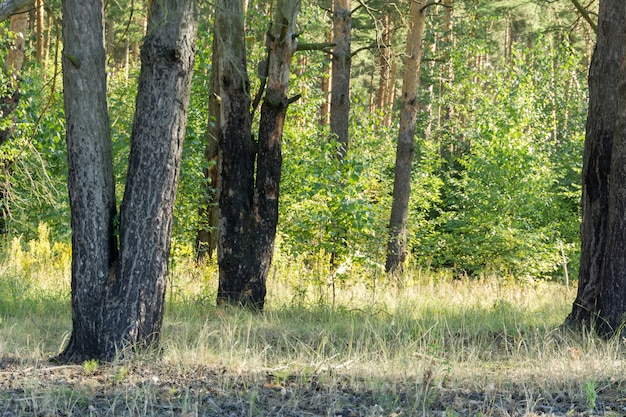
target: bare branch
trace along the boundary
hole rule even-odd
[[[451,5],[443,3],[439,0],[435,0],[424,5],[420,10],[420,12],[423,12],[428,8],[432,6],[438,5],[443,7],[452,9],[453,8]]]
[[[332,42],[323,42],[319,43],[299,43],[296,50],[299,51],[312,51],[316,50],[323,51],[329,53],[330,53],[330,49],[329,48],[336,46],[336,43]]]
[[[595,32],[597,32],[597,24],[594,22],[589,13],[581,3],[577,0],[570,0],[582,16],[589,24],[594,31]]]
[[[1,22],[9,18],[11,15],[16,14],[17,11],[30,4],[34,3],[34,0],[6,0],[0,3],[0,22]]]

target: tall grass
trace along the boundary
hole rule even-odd
[[[424,414],[437,401],[456,413],[454,400],[465,410],[475,392],[480,392],[481,410],[494,410],[496,394],[500,405],[506,392],[511,401],[529,412],[548,397],[558,402],[561,394],[573,403],[587,404],[590,409],[603,405],[602,391],[621,392],[621,382],[626,374],[623,340],[602,340],[591,334],[570,334],[558,328],[572,307],[575,291],[555,282],[522,282],[491,277],[461,280],[422,271],[405,276],[400,286],[386,282],[385,277],[374,270],[334,283],[319,277],[319,272],[279,262],[269,283],[267,309],[261,314],[233,308],[217,308],[214,303],[218,271],[213,263],[197,267],[191,259],[177,259],[172,266],[160,356],[141,358],[162,368],[159,372],[185,379],[202,368],[221,369],[226,376],[220,389],[225,393],[242,383],[247,389],[234,394],[250,411],[261,396],[249,388],[265,380],[285,389],[288,385],[311,388],[312,382],[339,396],[346,388],[368,395],[368,401],[387,411],[401,408],[406,415]],[[25,367],[38,367],[62,348],[71,330],[69,247],[51,243],[44,226],[37,240],[25,243],[16,238],[10,245],[0,266],[0,364],[8,359]],[[111,381],[131,381],[128,363],[111,367]],[[45,400],[68,408],[77,398],[54,391],[56,400]],[[140,392],[133,393],[156,405],[164,393]],[[171,382],[170,390],[181,402],[185,389]],[[122,406],[129,410],[129,398],[114,397]],[[306,398],[293,387],[292,400]],[[129,415],[145,415],[138,409]]]

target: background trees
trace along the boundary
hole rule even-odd
[[[564,249],[571,275],[577,267],[581,155],[586,106],[585,78],[595,35],[570,1],[542,2],[457,1],[446,7],[432,7],[424,23],[423,57],[416,122],[416,151],[411,171],[411,195],[408,201],[406,279],[418,268],[430,268],[445,274],[478,277],[485,274],[530,279],[562,279],[564,265],[560,247]],[[299,51],[292,65],[289,98],[301,94],[301,99],[290,105],[282,144],[283,162],[277,231],[278,261],[302,265],[301,280],[315,284],[320,291],[359,279],[362,270],[366,280],[374,280],[384,265],[393,188],[400,85],[397,75],[405,72],[403,56],[409,18],[409,2],[352,4],[349,136],[351,150],[339,161],[338,144],[328,123],[320,123],[319,110],[328,95],[322,87],[334,49]],[[50,63],[45,67],[36,63],[34,32],[28,32],[20,105],[15,110],[15,133],[1,151],[16,158],[6,184],[11,184],[7,222],[8,237],[23,236],[24,242],[36,235],[38,222],[49,223],[54,241],[69,241],[68,200],[65,194],[66,166],[63,139],[66,126],[58,88],[52,89],[60,71],[53,55],[58,43],[52,35],[49,47]],[[180,179],[172,223],[174,263],[191,256],[202,221],[200,207],[205,205],[203,171],[214,167],[204,159],[210,77],[218,70],[212,65],[213,43],[209,9],[205,9],[198,44]],[[126,190],[125,164],[131,151],[130,139],[139,64],[134,47],[144,34],[146,10],[108,3],[105,12],[111,151],[117,202]],[[232,93],[257,92],[262,80],[257,71],[265,61],[269,2],[250,1],[237,47],[246,39],[246,58],[224,74],[233,79],[244,71],[251,76]],[[303,4],[297,29],[301,43],[325,43],[332,26],[331,3]],[[243,111],[234,113],[243,120],[232,126],[258,131],[259,111],[249,121]],[[238,156],[255,154],[254,141],[242,135],[246,148]],[[59,3],[52,1],[49,8],[50,16],[60,17]],[[213,97],[223,106],[228,97],[223,91]],[[238,178],[254,178],[254,167]],[[252,207],[253,192],[246,192],[246,203]],[[330,268],[330,254],[335,254],[335,267]]]

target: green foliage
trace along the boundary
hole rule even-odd
[[[474,274],[484,272],[532,278],[555,276],[562,263],[558,245],[560,241],[575,242],[578,225],[579,170],[585,107],[585,92],[578,87],[584,78],[584,72],[576,63],[566,44],[554,46],[549,39],[538,40],[533,49],[524,49],[514,55],[511,62],[502,68],[493,68],[456,83],[451,94],[457,98],[451,101],[460,119],[468,121],[464,126],[444,126],[444,146],[452,151],[445,154],[442,169],[444,204],[433,219],[437,226],[425,240],[431,243],[424,248],[416,247],[418,253],[438,267],[452,267],[463,273]],[[567,80],[568,86],[559,86],[556,80]],[[574,248],[568,244],[568,253]],[[461,62],[468,58],[461,55]]]
[[[586,110],[586,75],[589,46],[588,33],[576,21],[571,8],[559,2],[543,3],[510,0],[504,1],[455,1],[452,44],[442,30],[445,8],[429,7],[422,77],[421,101],[412,178],[409,223],[410,266],[473,275],[493,273],[527,279],[562,277],[561,242],[574,277],[577,263],[581,158]],[[370,266],[379,272],[384,264],[395,160],[396,126],[383,126],[383,115],[369,113],[369,103],[378,88],[380,50],[364,49],[354,56],[351,86],[350,147],[343,163],[337,159],[337,147],[327,126],[318,124],[319,107],[325,98],[319,86],[330,57],[319,50],[296,53],[289,96],[303,95],[289,107],[285,127],[277,260],[302,262],[302,277],[317,282],[320,293],[336,284],[349,286]],[[26,241],[37,239],[39,222],[48,224],[52,241],[69,242],[70,232],[66,177],[65,130],[58,63],[44,70],[28,60],[22,76],[20,105],[16,111],[15,135],[0,150],[0,159],[11,168],[0,173],[0,184],[10,184],[6,208],[7,245],[14,236]],[[185,144],[175,210],[173,255],[182,264],[192,250],[199,222],[198,209],[203,200],[208,84],[211,71],[211,24],[208,18],[201,22]],[[123,196],[139,64],[135,54],[126,68],[126,49],[142,37],[139,5],[134,11],[108,2],[106,12],[116,40],[109,48],[109,100],[118,202]],[[407,2],[395,4],[374,1],[354,12],[353,51],[380,42],[381,20],[386,13],[393,13],[396,25],[391,51],[401,57]],[[246,38],[252,95],[258,90],[257,63],[264,59],[269,2],[251,2],[248,8]],[[329,29],[330,16],[316,4],[302,4],[299,29],[301,42],[323,42]],[[0,41],[0,55],[5,56],[9,38]],[[403,65],[399,58],[397,93]]]

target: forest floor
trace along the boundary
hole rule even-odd
[[[562,390],[548,391],[539,387],[532,389],[525,383],[488,387],[487,391],[442,384],[435,386],[407,381],[377,381],[387,386],[388,393],[380,386],[375,389],[367,388],[371,381],[360,381],[354,377],[328,371],[308,376],[294,375],[277,377],[268,371],[244,374],[222,367],[199,367],[182,372],[178,367],[159,362],[120,362],[91,369],[84,365],[58,366],[43,362],[35,364],[17,363],[6,357],[0,361],[0,417],[29,416],[226,416],[344,416],[497,416],[626,416],[624,388],[619,381],[603,383],[593,399],[595,408],[590,408],[590,397]]]
[[[496,279],[466,280],[413,280],[401,289],[379,284],[343,286],[334,293],[326,286],[302,288],[275,280],[271,285],[266,311],[260,314],[214,306],[214,278],[178,277],[168,293],[160,353],[144,352],[106,364],[94,362],[72,365],[57,365],[48,361],[63,348],[72,330],[67,285],[55,292],[49,286],[42,292],[34,285],[24,294],[15,290],[20,277],[12,284],[0,275],[0,417],[105,416],[344,416],[444,416],[626,416],[626,340],[603,340],[592,334],[573,334],[558,328],[571,309],[575,288],[543,281],[523,283]]]

